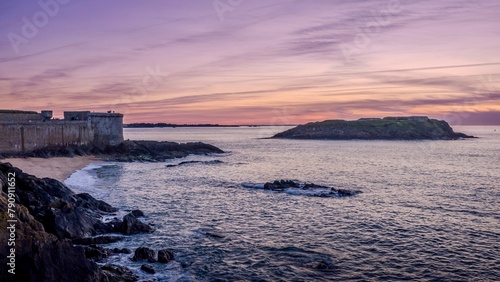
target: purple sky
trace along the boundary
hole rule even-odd
[[[0,109],[53,110],[60,116],[63,110],[115,111],[125,113],[125,122],[216,123],[225,124],[286,124],[338,118],[349,119],[395,115],[427,115],[457,124],[500,124],[500,1],[429,1],[413,0],[355,1],[229,0],[204,1],[58,0],[24,1],[0,1]]]

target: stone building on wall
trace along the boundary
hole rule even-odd
[[[0,110],[0,153],[11,152],[27,152],[36,149],[53,146],[80,145],[91,145],[100,147],[104,147],[110,145],[117,145],[123,141],[123,115],[118,113],[99,113],[87,111],[69,112],[64,112],[64,119],[53,119],[52,111],[43,111],[39,113],[31,111]]]

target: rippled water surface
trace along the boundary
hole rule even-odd
[[[458,131],[483,137],[479,139],[452,141],[312,141],[260,139],[287,128],[236,128],[201,128],[125,129],[126,138],[184,142],[200,140],[218,146],[229,153],[219,156],[189,156],[186,160],[195,161],[219,160],[223,163],[206,162],[167,167],[168,164],[177,164],[186,159],[173,160],[166,163],[108,163],[92,165],[72,175],[66,183],[78,191],[87,191],[123,210],[139,208],[149,216],[145,219],[156,226],[156,233],[130,237],[111,246],[134,248],[141,246],[171,249],[176,255],[175,261],[166,265],[154,264],[157,272],[153,277],[161,281],[258,281],[404,280],[493,281],[500,279],[500,128],[490,127],[461,127]],[[286,194],[242,187],[241,183],[262,183],[277,179],[294,179],[343,189],[360,190],[361,194],[345,198],[325,198]],[[125,255],[112,259],[128,265],[144,277],[151,277],[138,270],[141,264],[133,262]],[[331,270],[318,270],[307,267],[317,261],[332,266]]]

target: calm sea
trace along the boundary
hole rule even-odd
[[[125,137],[134,140],[202,141],[215,145],[229,153],[223,155],[196,156],[159,163],[97,163],[73,174],[65,183],[78,192],[88,192],[123,210],[142,209],[147,215],[146,221],[155,225],[156,233],[134,236],[110,246],[134,249],[139,246],[173,250],[176,260],[166,265],[154,264],[157,274],[151,275],[139,271],[141,263],[131,262],[129,254],[112,258],[111,262],[126,264],[142,277],[155,278],[159,281],[376,281],[420,280],[425,281],[500,281],[500,126],[494,127],[457,127],[455,130],[482,137],[478,139],[451,141],[323,141],[258,139],[282,131],[287,127],[125,129]],[[345,198],[325,198],[274,192],[242,187],[243,183],[263,183],[277,179],[294,179],[344,189],[361,190],[361,194]],[[306,266],[320,261],[332,266],[332,270],[317,270]],[[187,160],[202,162],[170,167],[166,166]]]

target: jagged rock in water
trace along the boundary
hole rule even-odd
[[[143,264],[142,266],[141,264],[141,270],[148,273],[153,274],[157,273],[156,272],[152,265],[147,264]]]
[[[299,183],[291,180],[276,180],[273,182],[268,182],[264,184],[264,189],[269,190],[281,190],[292,187],[297,188],[299,187]]]
[[[170,251],[166,250],[159,250],[158,253],[158,262],[163,263],[167,263],[174,259],[174,253]]]
[[[132,210],[130,213],[135,217],[137,218],[142,217],[146,216],[145,215],[143,211],[139,210]]]
[[[101,267],[102,273],[100,282],[133,282],[138,280],[138,277],[132,273],[132,271],[126,267],[121,266],[113,264],[107,264]]]
[[[124,239],[124,237],[120,236],[110,235],[106,235],[104,236],[81,238],[73,239],[73,243],[79,245],[91,245],[104,244],[108,244],[120,241]]]
[[[157,261],[155,257],[155,251],[149,248],[145,247],[140,247],[136,249],[134,255],[132,259],[134,261],[139,261],[146,260],[151,263],[153,263]]]
[[[313,122],[298,126],[275,135],[271,138],[306,139],[345,140],[353,139],[374,140],[374,139],[391,140],[453,140],[463,138],[473,138],[473,136],[469,136],[462,133],[455,133],[448,123],[442,120],[430,119],[426,117],[387,117],[382,119],[378,118],[365,118],[354,121],[336,120],[327,120],[320,122]]]
[[[141,267],[141,271],[142,269],[143,271],[148,273],[153,274],[156,272],[153,267],[153,266],[147,264],[143,264]]]
[[[110,253],[111,253],[110,249],[108,249],[94,245],[89,245],[87,246],[76,246],[77,249],[81,249],[84,251],[85,255],[86,258],[95,262],[100,262],[109,257]]]
[[[242,186],[249,188],[257,188],[296,195],[308,196],[317,197],[338,197],[353,196],[362,192],[354,190],[337,189],[326,186],[314,184],[315,183],[303,183],[293,180],[274,180],[276,181],[266,183],[262,185],[258,184],[248,183],[243,183]]]
[[[148,233],[153,232],[153,228],[137,219],[131,212],[123,217],[123,222],[121,227],[121,231],[122,233],[127,235],[143,233]]]

